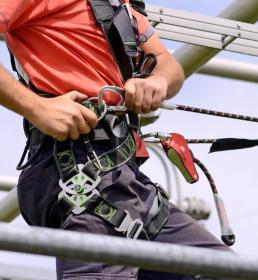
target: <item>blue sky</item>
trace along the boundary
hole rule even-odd
[[[208,155],[209,145],[202,145],[196,146],[192,145],[191,148],[196,157],[204,162],[214,177],[220,194],[224,200],[232,226],[236,234],[236,244],[233,249],[239,253],[258,257],[258,243],[254,240],[258,233],[258,228],[256,224],[258,219],[258,210],[257,201],[258,193],[257,170],[257,148]],[[174,103],[185,104],[231,112],[257,116],[258,97],[257,92],[257,84],[201,75],[196,74],[187,80],[181,92],[172,100]],[[163,111],[158,121],[151,126],[144,128],[146,132],[154,131],[175,132],[182,134],[187,138],[218,138],[223,137],[258,138],[258,129],[257,124],[200,115],[183,112],[173,112]],[[25,141],[22,131],[22,123],[20,117],[5,109],[0,106],[0,127],[1,131],[0,146],[0,174],[5,175],[17,176],[15,169],[16,164],[21,154]],[[216,15],[233,1],[226,0],[158,0],[146,0],[146,3],[209,15]],[[189,185],[181,178],[183,196],[193,196],[202,198],[212,206],[212,216],[205,225],[211,231],[219,237],[219,226],[209,185],[203,175],[199,172],[201,178],[197,184]],[[149,161],[142,168],[150,177],[164,185],[166,175],[162,169],[162,165],[154,154]],[[39,265],[39,259],[44,266],[54,266],[53,259],[45,258],[38,259],[21,255],[7,254],[0,253],[0,261],[26,263],[29,258],[31,264]],[[258,57],[227,53],[222,53],[219,56],[258,64]],[[0,63],[10,70],[8,54],[4,44],[0,43]],[[174,49],[178,48],[180,44],[164,41],[168,48]],[[19,217],[14,223],[24,224]],[[176,198],[175,188],[172,189],[174,193]]]

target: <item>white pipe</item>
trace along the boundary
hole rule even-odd
[[[224,59],[214,58],[207,63],[198,70],[198,73],[209,75],[217,76],[227,78],[240,80],[252,82],[258,82],[258,65],[236,61]]]
[[[250,280],[258,279],[258,260],[244,256],[239,256],[229,251],[216,250],[170,244],[139,240],[131,240],[126,238],[75,232],[67,230],[57,230],[35,227],[18,227],[10,224],[0,223],[0,250],[7,250],[19,252],[32,253],[55,256],[63,259],[67,259],[120,265],[135,266],[151,270],[172,272],[190,275],[202,274],[208,277],[218,277]]]
[[[17,186],[18,180],[18,178],[9,176],[1,175],[0,176],[0,190],[5,191],[10,191],[16,184]]]

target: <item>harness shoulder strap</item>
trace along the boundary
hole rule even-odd
[[[138,54],[138,50],[137,46],[136,37],[133,27],[133,20],[131,16],[130,12],[125,6],[120,4],[116,7],[112,6],[109,0],[88,0],[91,6],[97,22],[102,28],[105,36],[109,44],[113,57],[116,62],[118,66],[123,79],[126,80],[133,76],[134,69],[134,65],[133,60]]]

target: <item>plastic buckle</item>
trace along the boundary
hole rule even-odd
[[[93,190],[90,195],[82,195],[78,194],[69,196],[64,190],[60,192],[58,196],[58,200],[63,199],[64,199],[70,203],[72,210],[68,213],[66,214],[70,214],[71,212],[77,215],[80,214],[87,208],[83,207],[84,204],[95,195],[100,195],[98,191],[97,190]]]
[[[62,190],[72,195],[78,195],[78,194],[82,195],[90,192],[96,188],[100,182],[101,180],[100,176],[99,176],[94,180],[84,173],[82,170],[84,166],[83,164],[79,164],[77,165],[79,172],[71,178],[65,182],[63,182],[60,178],[59,182],[59,186],[63,189]]]
[[[169,195],[165,189],[158,183],[155,183],[156,186],[158,191],[161,195],[167,199],[169,199]]]
[[[141,220],[137,219],[135,220],[129,225],[126,236],[128,237],[126,238],[137,239],[141,232],[143,228],[143,222]]]
[[[116,231],[126,233],[126,237],[129,238],[133,239],[137,239],[137,238],[141,232],[141,231],[143,228],[143,223],[142,221],[138,219],[132,220],[130,213],[126,210],[126,215],[119,227],[115,227],[115,229]]]

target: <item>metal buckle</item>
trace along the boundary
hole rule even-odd
[[[125,94],[124,90],[118,87],[114,86],[105,86],[101,88],[98,95],[98,104],[101,109],[103,107],[105,103],[104,102],[104,96],[105,92],[111,92],[116,94],[119,95],[120,99],[120,102],[116,105],[120,105],[124,102]]]
[[[126,122],[129,128],[136,129],[134,130],[139,131],[140,127],[140,118],[138,114],[137,119],[137,124],[135,124],[131,123],[130,117],[128,113],[125,114],[126,120]]]
[[[94,159],[91,159],[89,155],[87,157],[89,162],[90,161],[95,160],[98,166],[98,168],[100,171],[104,169],[103,168],[97,155],[95,152],[96,151],[91,151],[91,153],[89,154],[93,155]]]
[[[141,231],[143,228],[143,223],[142,221],[138,219],[132,220],[130,213],[126,210],[125,209],[126,215],[119,227],[115,227],[115,229],[116,231],[126,233],[126,237],[129,238],[133,239],[137,239],[137,238],[141,232]],[[132,231],[135,230],[135,227],[138,223],[138,227],[134,234],[132,236]]]
[[[101,180],[100,176],[98,176],[96,180],[94,180],[84,173],[82,170],[84,166],[83,164],[79,164],[77,165],[79,172],[79,173],[75,175],[71,178],[65,182],[63,182],[60,178],[59,182],[59,186],[63,189],[62,190],[72,195],[82,195],[90,192],[96,188],[100,182]]]

